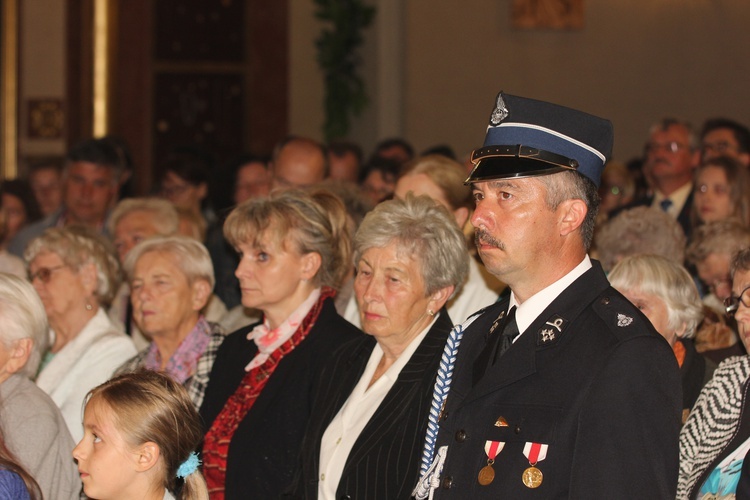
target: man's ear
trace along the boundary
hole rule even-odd
[[[579,199],[570,199],[562,202],[558,208],[559,213],[561,214],[560,221],[560,235],[565,236],[576,231],[583,223],[588,212],[588,208],[583,200]]]
[[[157,444],[149,441],[139,446],[136,452],[136,470],[139,472],[145,472],[153,468],[158,463],[160,456],[160,450]]]

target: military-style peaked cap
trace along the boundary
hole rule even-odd
[[[598,186],[605,162],[610,158],[613,144],[613,128],[610,121],[573,109],[541,101],[509,95],[499,92],[490,119],[483,147],[474,151],[471,159],[474,167],[465,184],[504,178],[545,175],[573,169],[591,180]]]

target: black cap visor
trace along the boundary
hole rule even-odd
[[[578,166],[577,161],[558,154],[522,145],[507,146],[503,145],[494,145],[481,148],[474,151],[471,158],[474,168],[464,183],[468,184],[502,178],[523,177],[546,175],[568,170],[577,170]]]

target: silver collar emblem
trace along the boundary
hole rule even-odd
[[[618,313],[617,318],[617,326],[620,327],[624,327],[628,326],[633,322],[633,318],[625,315],[621,313]]]

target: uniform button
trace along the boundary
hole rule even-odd
[[[460,443],[465,441],[467,437],[467,435],[465,431],[464,430],[460,430],[456,432],[455,436],[455,440]]]
[[[601,304],[606,305],[608,305],[610,302],[610,298],[608,297],[603,297],[601,300]]]
[[[521,433],[521,429],[520,425],[516,425],[514,429],[515,434],[519,434]]]
[[[452,477],[450,476],[446,477],[445,477],[442,482],[442,488],[445,489],[450,489],[452,486]]]
[[[345,494],[340,497],[340,500],[350,500],[352,499],[351,495]]]
[[[448,416],[448,412],[444,410],[440,416],[440,421],[444,421],[447,420]]]

